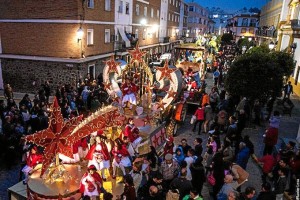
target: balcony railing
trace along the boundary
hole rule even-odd
[[[126,50],[136,46],[136,44],[138,40],[139,39],[134,39],[136,40],[132,40],[130,43],[130,47],[126,47],[125,41],[124,40],[120,41],[115,41],[114,44],[114,50],[117,51],[115,50],[120,51],[126,51]]]
[[[277,30],[260,29],[259,29],[256,31],[256,35],[258,36],[269,37],[273,38],[277,38]]]

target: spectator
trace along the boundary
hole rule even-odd
[[[179,177],[174,178],[170,184],[170,189],[174,190],[178,190],[180,195],[179,199],[181,199],[188,194],[189,194],[189,192],[192,188],[192,183],[188,180],[186,179],[187,171],[185,170],[181,170],[180,175]]]
[[[241,194],[239,199],[242,200],[252,200],[254,198],[255,192],[255,188],[251,187],[248,187],[244,190],[246,191]]]
[[[237,155],[236,163],[242,167],[242,168],[246,170],[247,165],[250,155],[250,151],[249,149],[244,142],[241,142],[239,146],[239,150],[240,149]]]
[[[163,179],[166,183],[167,187],[169,187],[172,180],[178,176],[179,171],[179,167],[178,163],[174,160],[172,154],[168,154],[165,156],[165,160],[162,162],[160,170],[160,173],[163,174]]]
[[[262,185],[261,191],[258,196],[257,199],[258,200],[275,200],[276,198],[275,194],[271,191],[271,187],[270,183],[266,182],[265,181]]]

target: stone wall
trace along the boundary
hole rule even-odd
[[[80,77],[84,78],[88,71],[88,64],[95,64],[95,76],[97,77],[99,73],[103,72],[103,67],[105,63],[101,60],[92,61],[92,62],[78,64],[72,63],[63,63],[43,61],[22,60],[8,59],[1,59],[2,65],[3,80],[4,84],[9,83],[13,88],[14,92],[26,92],[31,93],[35,92],[39,89],[41,84],[48,80],[52,89],[54,92],[58,85],[71,83],[74,87]],[[32,85],[35,80],[36,84]]]

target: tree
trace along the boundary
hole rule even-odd
[[[263,102],[270,97],[275,97],[280,96],[283,86],[283,77],[290,75],[294,67],[292,55],[282,52],[268,52],[266,48],[260,47],[255,47],[246,53],[240,56],[234,61],[229,70],[227,76],[225,83],[225,87],[228,92],[232,95],[243,96],[248,98],[252,102],[256,99],[263,101]]]
[[[221,38],[221,41],[226,44],[231,44],[231,42],[233,39],[233,35],[230,33],[224,33]]]

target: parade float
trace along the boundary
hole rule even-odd
[[[168,65],[167,61],[163,67],[157,67],[156,73],[152,74],[151,70],[145,62],[143,57],[145,52],[141,51],[138,46],[129,52],[132,58],[122,70],[119,62],[115,60],[113,56],[105,62],[105,66],[103,72],[104,86],[113,101],[111,105],[102,108],[84,119],[80,116],[67,120],[62,117],[61,110],[55,97],[50,110],[49,124],[47,129],[35,133],[25,137],[26,142],[32,143],[43,149],[43,162],[35,167],[31,172],[26,186],[20,183],[8,189],[11,199],[20,199],[24,198],[37,200],[42,199],[80,199],[81,195],[79,191],[80,181],[87,168],[87,162],[84,160],[70,164],[66,164],[61,162],[60,156],[73,158],[72,147],[77,141],[93,133],[101,131],[107,140],[113,141],[121,135],[129,118],[133,119],[136,126],[142,139],[138,148],[139,157],[148,153],[150,145],[154,146],[158,152],[162,149],[168,135],[172,135],[176,134],[178,123],[183,122],[186,114],[186,110],[185,105],[181,98],[182,80],[182,74],[176,67]],[[112,184],[112,180],[103,183],[108,191],[113,192]],[[113,149],[110,145],[107,149]],[[108,142],[107,145],[112,144]]]

